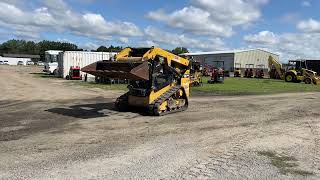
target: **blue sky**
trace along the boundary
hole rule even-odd
[[[209,51],[233,49],[262,48],[280,54],[282,61],[298,58],[320,58],[320,14],[318,13],[320,6],[319,0],[207,0],[182,0],[178,1],[160,0],[136,0],[132,1],[116,0],[14,0],[0,0],[0,41],[5,41],[13,38],[39,41],[44,39],[51,40],[72,42],[85,49],[94,49],[101,45],[140,46],[158,46],[169,49],[179,46],[187,47],[191,51]]]

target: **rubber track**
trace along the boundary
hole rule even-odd
[[[170,111],[168,111],[160,113],[158,112],[158,108],[163,102],[169,98],[182,87],[180,86],[175,86],[170,89],[170,90],[163,94],[156,100],[151,104],[149,106],[149,115],[157,116],[161,116],[177,112],[180,112],[186,110],[188,106],[187,105],[181,108]]]
[[[128,105],[128,100],[129,92],[126,93],[117,98],[117,101],[119,101],[119,103],[114,103],[115,107],[116,108],[121,111],[123,111],[127,109],[129,104]],[[125,103],[125,107],[123,106]]]

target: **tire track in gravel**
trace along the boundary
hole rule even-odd
[[[248,122],[253,122],[253,124],[246,129],[244,133],[238,134],[236,138],[228,139],[230,147],[222,149],[220,153],[210,155],[206,158],[199,160],[197,160],[189,166],[184,168],[181,168],[173,179],[221,179],[226,175],[232,178],[239,179],[248,179],[252,178],[249,173],[245,173],[240,169],[245,168],[250,169],[242,155],[246,153],[243,149],[251,140],[256,138],[258,134],[266,134],[279,133],[278,130],[266,128],[269,124],[279,123],[283,123],[287,121],[291,117],[286,117],[282,114],[290,114],[291,110],[294,111],[295,107],[289,107],[286,101],[282,101],[278,106],[284,106],[280,109],[276,107],[271,108],[270,105],[266,108],[265,106],[257,107],[262,111],[268,109],[268,111],[264,111],[264,113],[257,114],[252,112],[251,116],[256,117],[249,120]],[[208,106],[203,106],[201,107],[195,107],[191,110],[209,110]]]
[[[317,128],[317,125],[315,121],[316,119],[312,120],[309,120],[308,123],[308,127],[309,127],[311,132],[313,136],[314,142],[314,152],[313,163],[313,167],[317,172],[319,175],[320,167],[320,131],[318,126]]]
[[[228,143],[232,146],[226,151],[221,149],[222,154],[218,155],[212,155],[208,156],[208,158],[200,160],[196,160],[189,168],[182,169],[182,173],[178,174],[174,179],[211,179],[218,178],[217,175],[227,173],[231,175],[240,179],[248,179],[247,175],[243,174],[239,174],[238,170],[247,165],[240,162],[233,161],[235,157],[239,157],[242,153],[242,149],[249,143],[250,139],[250,134],[248,133],[237,134],[232,140],[233,141]]]

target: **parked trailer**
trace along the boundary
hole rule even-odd
[[[19,60],[20,62],[22,61],[23,63],[19,63],[19,65],[27,65],[27,62],[32,60],[30,59],[32,58],[17,58],[5,57],[1,57],[0,55],[0,60],[3,64],[12,65],[18,65]]]
[[[75,51],[66,51],[64,52],[59,53],[58,58],[58,73],[59,77],[66,78],[68,74],[69,76],[70,67],[80,67],[80,69],[88,65],[98,61],[105,60],[111,60],[109,59],[113,57],[118,53],[108,52],[95,52]],[[87,79],[90,80],[94,80],[95,76],[87,74]],[[86,74],[82,71],[80,76],[85,77]]]

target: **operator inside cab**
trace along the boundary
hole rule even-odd
[[[154,90],[158,90],[163,88],[171,83],[172,75],[168,69],[168,68],[165,62],[165,58],[160,56],[157,56],[154,60],[153,66],[152,81],[152,86]]]

